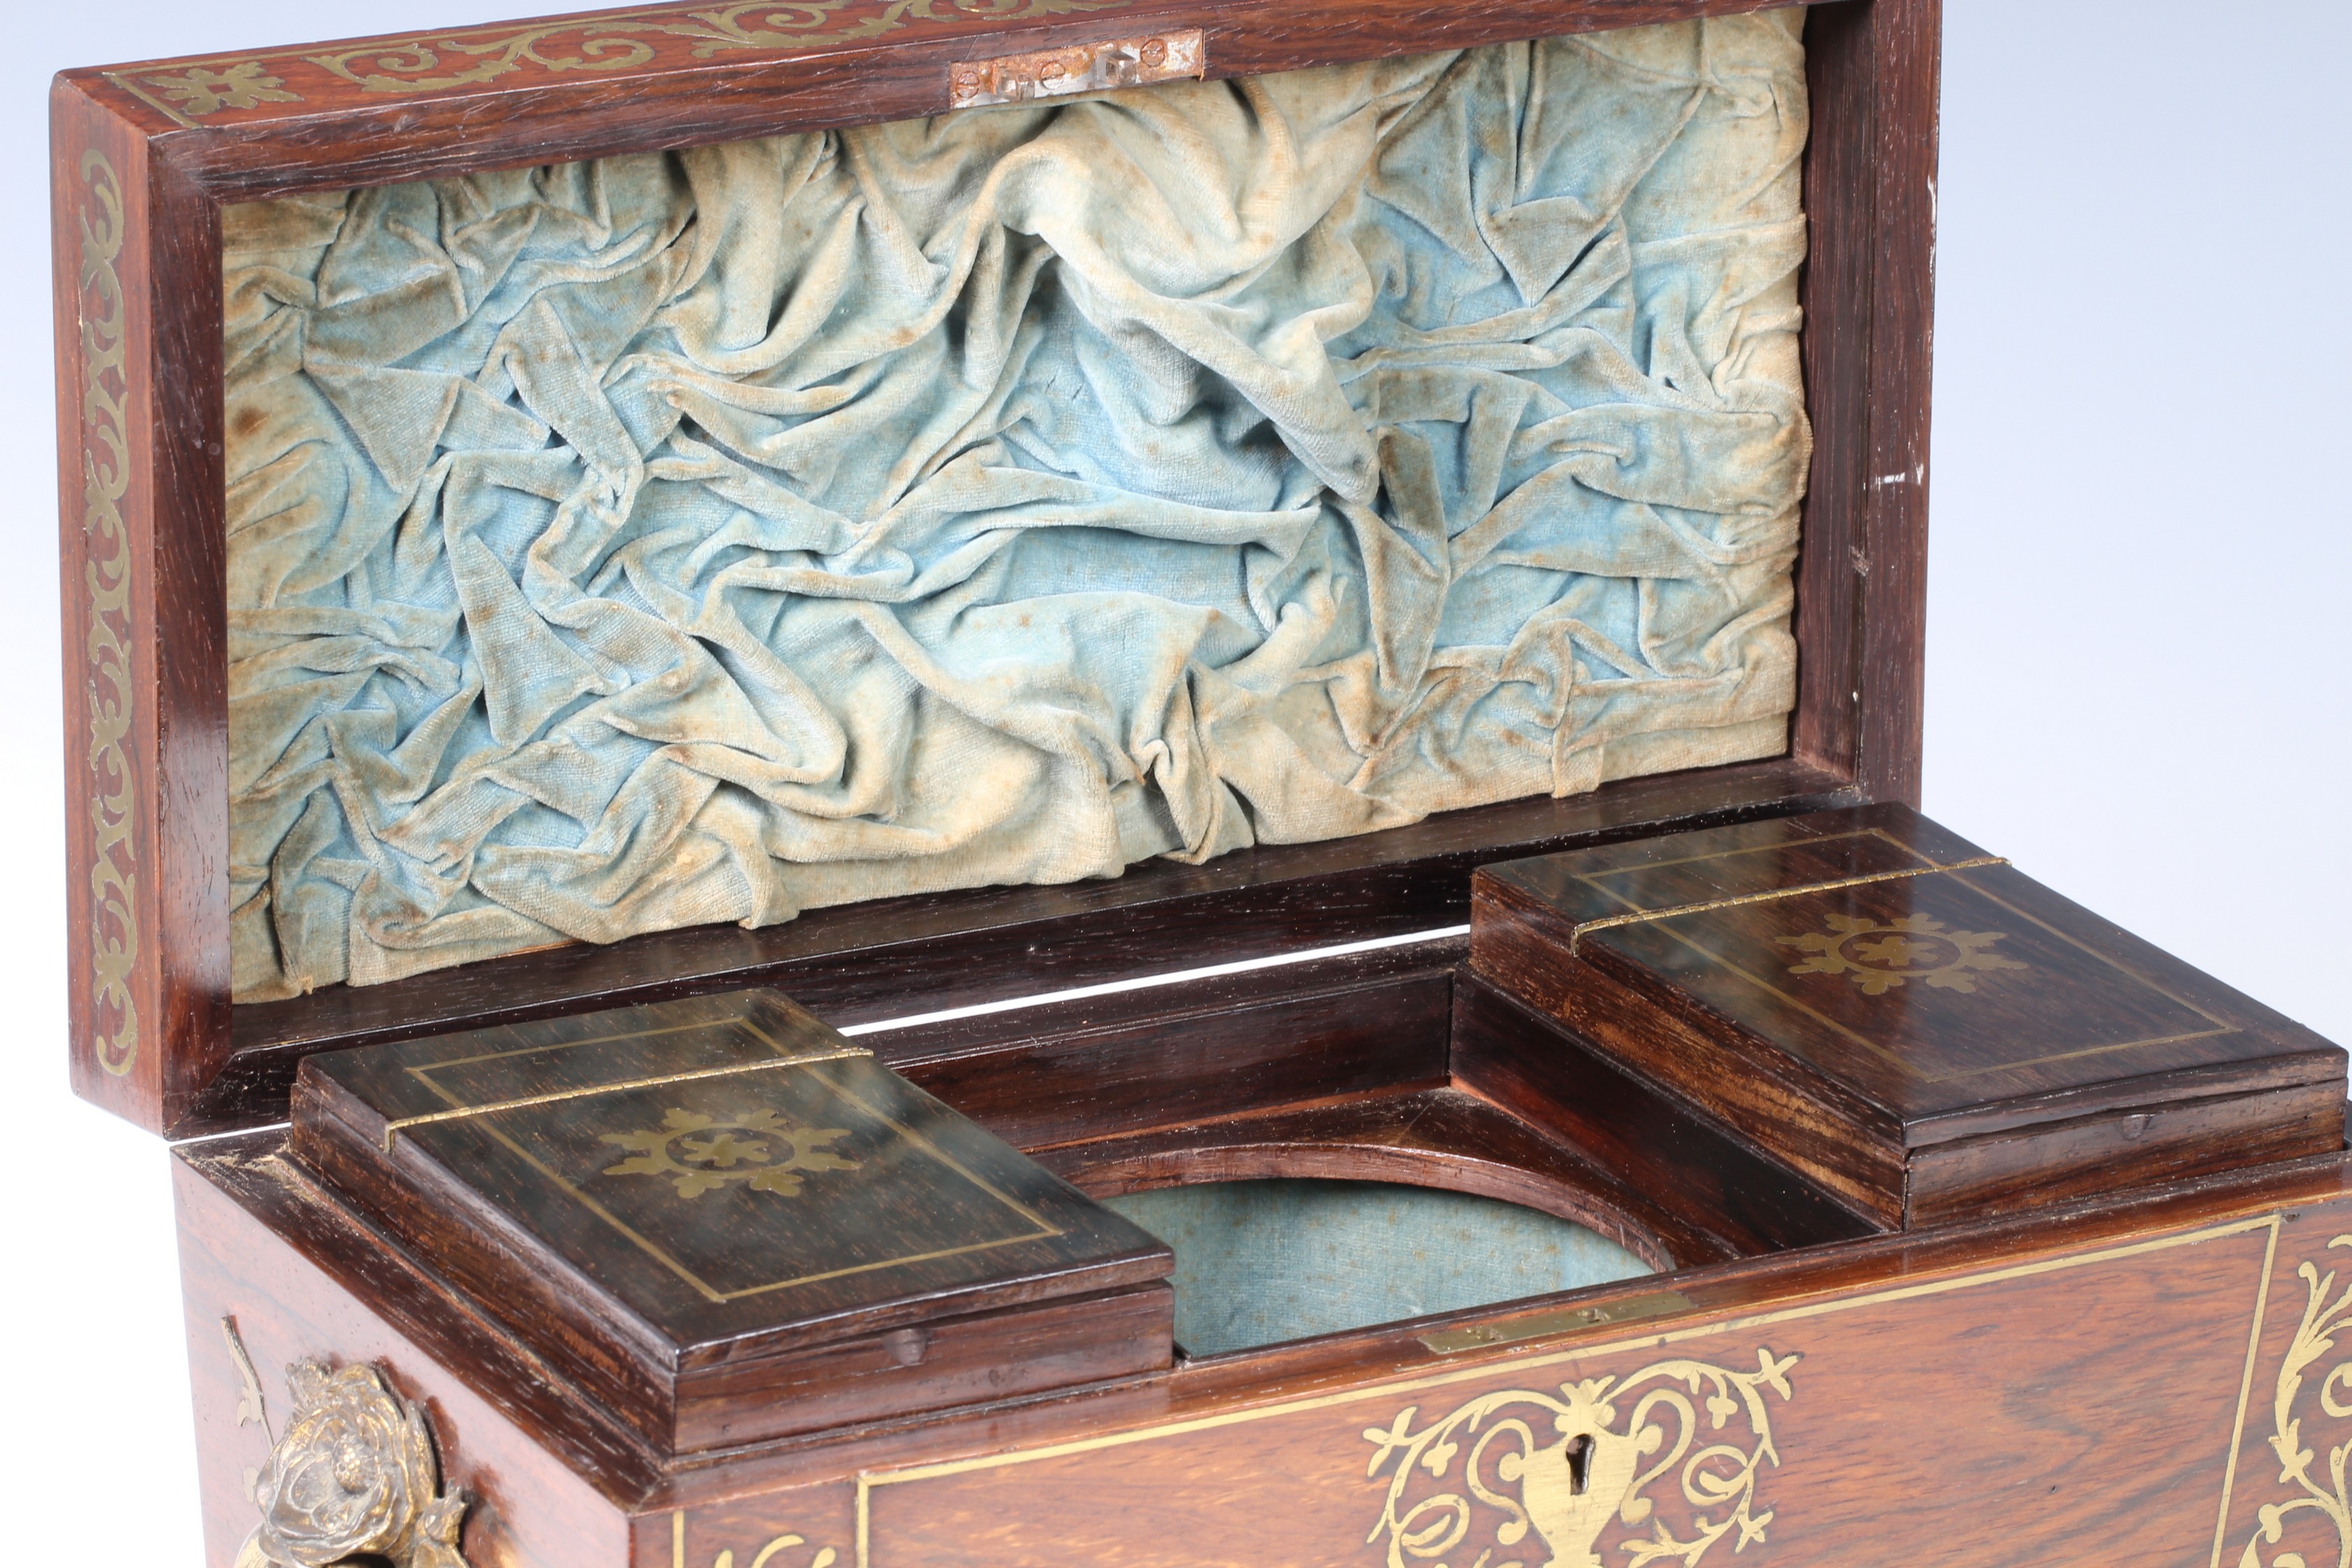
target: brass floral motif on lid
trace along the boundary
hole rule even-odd
[[[822,1147],[848,1134],[848,1129],[812,1129],[797,1125],[769,1108],[726,1119],[673,1108],[659,1130],[604,1134],[602,1141],[637,1152],[633,1157],[604,1170],[605,1175],[651,1174],[673,1179],[679,1197],[692,1198],[740,1180],[752,1189],[789,1196],[799,1194],[804,1172],[856,1169],[857,1162]]]
[[[1974,994],[1974,972],[2026,969],[2030,966],[1986,950],[2007,934],[1947,930],[1941,921],[1927,915],[1902,916],[1884,924],[1871,918],[1832,914],[1828,917],[1829,932],[1777,938],[1778,943],[1813,954],[1790,968],[1790,974],[1849,975],[1866,994],[1876,996],[1916,979],[1933,988]]]

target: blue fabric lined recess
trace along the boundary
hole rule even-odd
[[[809,908],[908,891],[1110,876],[1139,859],[1326,838],[1608,778],[1780,753],[1793,694],[1790,571],[1808,451],[1796,349],[1804,64],[1794,10],[1229,82],[1173,84],[1056,104],[237,206],[226,213],[234,994],[255,1001],[537,947],[718,921],[773,923]]]
[[[1584,1226],[1496,1199],[1369,1181],[1259,1180],[1158,1189],[1103,1201],[1168,1244],[1175,1253],[1176,1340],[1192,1355],[1205,1355],[1634,1278],[1653,1271],[1640,1258]]]

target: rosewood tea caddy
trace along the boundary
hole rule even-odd
[[[884,1568],[958,1563],[1517,1565],[2167,1563],[2283,1568],[2349,1553],[2345,1053],[1918,816],[1938,0],[1505,0],[1451,9],[1314,0],[726,0],[63,72],[51,98],[76,1088],[173,1141],[208,1553],[217,1567]]]

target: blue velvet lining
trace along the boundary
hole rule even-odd
[[[1481,803],[1781,752],[1793,693],[1790,573],[1808,448],[1796,354],[1804,73],[1795,11],[957,114],[936,120],[244,205],[226,216],[234,994],[251,1001],[534,947],[718,921],[772,923],[814,906],[914,890],[1115,875],[1135,860],[1355,834]]]
[[[1365,1181],[1265,1180],[1166,1188],[1105,1200],[1112,1207],[1169,1244],[1175,1253],[1176,1339],[1189,1354],[1203,1355],[1637,1277],[1651,1271],[1640,1258],[1583,1226],[1501,1201],[1444,1191]]]

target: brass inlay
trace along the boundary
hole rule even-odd
[[[91,984],[89,1028],[95,1058],[104,1071],[117,1077],[130,1073],[139,1052],[139,1016],[130,984],[139,955],[135,826],[139,810],[137,780],[124,743],[131,724],[136,693],[130,655],[131,544],[119,509],[130,485],[126,303],[115,264],[125,237],[120,180],[106,153],[93,147],[81,155],[79,169],[90,200],[79,216],[81,258],[76,297],[80,344],[80,385],[86,437],[83,449],[85,581],[89,595],[86,691],[89,727],[89,768],[93,776],[88,807],[93,835],[89,865]]]
[[[954,108],[1021,102],[1037,99],[1204,76],[1206,42],[1200,28],[1187,28],[1131,38],[1002,57],[983,61],[953,63],[950,68],[950,107]]]
[[[310,89],[354,87],[369,94],[429,95],[487,84],[517,73],[545,79],[653,68],[663,45],[676,41],[698,62],[744,52],[790,52],[862,43],[920,23],[999,25],[1126,8],[1135,0],[734,0],[696,9],[652,9],[568,20],[395,36],[317,55],[292,49],[120,68],[103,73],[108,80],[187,128],[226,111],[306,100],[279,73],[311,67]],[[148,75],[159,66],[180,75]]]
[[[2281,1226],[2273,1225],[2267,1243],[2248,1335],[2248,1347],[2225,1467],[2221,1500],[2214,1534],[2211,1568],[2218,1568],[2232,1499],[2236,1462],[2243,1436],[2245,1419],[2266,1316],[2268,1289],[2273,1271]]]
[[[2284,1357],[2274,1385],[2274,1430],[2267,1445],[2281,1463],[2280,1483],[2298,1491],[2284,1502],[2265,1503],[2257,1511],[2258,1523],[2238,1561],[2238,1568],[2263,1568],[2260,1547],[2280,1545],[2289,1517],[2315,1510],[2330,1527],[2339,1564],[2352,1560],[2352,1483],[2347,1483],[2347,1464],[2352,1454],[2352,1440],[2328,1449],[2325,1482],[2314,1479],[2315,1449],[2305,1446],[2301,1417],[2294,1412],[2308,1369],[2336,1351],[2336,1336],[2352,1329],[2352,1284],[2336,1294],[2336,1271],[2321,1275],[2314,1262],[2305,1259],[2295,1270],[2306,1288],[2306,1302],[2292,1342]],[[2317,1382],[2319,1411],[2337,1420],[2352,1417],[2352,1405],[2339,1395],[2352,1392],[2352,1358],[2337,1360]],[[2234,1437],[2213,1559],[2219,1563],[2222,1533],[2226,1531],[2239,1432]],[[2283,1552],[2273,1558],[2269,1568],[2304,1568],[2305,1555]],[[2326,1248],[2352,1247],[2352,1235],[2335,1236]]]
[[[845,1277],[1049,1238],[1064,1233],[1027,1205],[981,1177],[929,1140],[877,1110],[845,1086],[815,1069],[823,1062],[872,1055],[856,1047],[617,1084],[610,1084],[482,1106],[467,1106],[430,1077],[431,1072],[473,1062],[678,1032],[685,1029],[734,1026],[753,1034],[775,1050],[784,1048],[747,1019],[730,1018],[565,1041],[437,1063],[412,1066],[408,1070],[421,1083],[451,1104],[451,1112],[403,1119],[399,1125],[466,1118],[483,1118],[482,1131],[695,1291],[714,1304]],[[489,1119],[494,1113],[560,1100],[772,1068],[794,1067],[809,1071],[824,1086],[1021,1217],[1033,1228],[1020,1234],[818,1272],[727,1291],[707,1283],[677,1258],[521,1145]]]
[[[1651,1363],[1621,1380],[1612,1376],[1560,1384],[1559,1397],[1535,1390],[1509,1389],[1481,1394],[1416,1433],[1411,1429],[1418,1406],[1405,1406],[1386,1428],[1371,1427],[1360,1435],[1376,1447],[1366,1476],[1376,1478],[1392,1456],[1397,1459],[1381,1512],[1366,1542],[1386,1542],[1387,1568],[1451,1553],[1482,1517],[1474,1498],[1502,1518],[1493,1533],[1498,1545],[1514,1547],[1532,1531],[1559,1568],[1599,1563],[1598,1540],[1611,1523],[1650,1530],[1617,1541],[1630,1568],[1669,1560],[1694,1568],[1717,1542],[1736,1531],[1733,1552],[1764,1541],[1773,1512],[1754,1510],[1759,1467],[1779,1465],[1764,1390],[1792,1399],[1788,1374],[1801,1358],[1762,1348],[1754,1372],[1738,1373],[1705,1362],[1677,1359]],[[1677,1496],[1704,1510],[1671,1527],[1646,1489],[1672,1470],[1679,1485],[1665,1489],[1666,1513],[1676,1513]],[[1437,1491],[1404,1507],[1422,1471],[1443,1486],[1456,1457],[1464,1459],[1459,1490]],[[1633,1401],[1623,1431],[1615,1430],[1620,1400]],[[1734,1422],[1746,1426],[1748,1441],[1733,1440]],[[1549,1443],[1538,1436],[1543,1426],[1558,1436]]]
[[[1972,882],[1961,882],[1963,888],[2214,1026],[2209,1029],[2084,1047],[2015,1062],[1996,1063],[1942,1074],[1922,1074],[1907,1059],[1683,933],[1664,927],[1669,938],[1789,1005],[1914,1079],[1927,1083],[1946,1083],[1990,1073],[2014,1071],[2118,1051],[2180,1043],[2239,1033],[2240,1029],[2125,965],[2111,955],[2079,940]],[[1631,906],[1632,900],[1601,884],[1597,879],[1790,847],[1785,845],[1768,845],[1580,874],[1576,879],[1603,896]],[[1814,845],[1855,837],[1874,837],[1914,857],[1919,853],[1879,829],[1870,828],[1806,841]],[[1675,914],[1701,912],[1710,906],[1696,905],[1685,909],[1639,912],[1638,919],[1663,921]],[[1968,863],[1939,866],[1920,867],[1919,873],[1964,870]],[[1797,891],[1818,890],[1842,884],[1827,883]]]
[[[1877,996],[1916,979],[1933,988],[1975,994],[1974,972],[2029,970],[2030,966],[1985,950],[2008,933],[1947,930],[1941,921],[1926,915],[1900,916],[1885,925],[1871,918],[1832,914],[1827,917],[1829,931],[1774,939],[1777,943],[1812,954],[1789,969],[1790,974],[1849,975],[1866,995]],[[1860,937],[1874,937],[1874,942],[1854,942]]]
[[[240,1388],[236,1424],[240,1427],[249,1424],[259,1425],[274,1445],[275,1439],[268,1422],[266,1401],[257,1371],[243,1343],[233,1316],[224,1316],[220,1321],[220,1327],[239,1375]]]
[[[156,89],[175,104],[183,114],[200,117],[228,109],[251,109],[264,102],[299,102],[299,95],[285,90],[281,78],[265,73],[261,62],[248,59],[219,71],[195,67],[182,76],[145,77],[144,85]]]
[[[1048,1445],[892,1470],[859,1474],[856,1507],[856,1568],[873,1568],[871,1494],[881,1487],[1047,1460],[1370,1401],[1386,1401],[1423,1390],[1494,1378],[1506,1370],[1517,1377],[1550,1366],[1640,1352],[1683,1342],[2108,1263],[2259,1232],[2269,1233],[2257,1294],[2257,1326],[2249,1342],[2245,1376],[2250,1380],[2260,1343],[2260,1304],[2283,1215],[2276,1212],[2167,1236],[1825,1300],[1819,1300],[1767,1312],[1734,1316],[1625,1339],[1475,1364],[1389,1384],[1288,1400]]]
[[[661,1129],[603,1135],[602,1141],[635,1151],[634,1156],[603,1171],[604,1176],[647,1174],[671,1179],[679,1197],[690,1199],[740,1180],[751,1189],[787,1196],[797,1195],[804,1183],[801,1172],[857,1169],[858,1163],[822,1147],[848,1135],[847,1128],[811,1129],[791,1121],[771,1108],[761,1108],[727,1119],[676,1108],[667,1112]],[[787,1152],[780,1156],[773,1152],[780,1145]],[[683,1141],[699,1137],[700,1144]]]
[[[772,1561],[794,1548],[809,1544],[802,1535],[787,1532],[769,1540],[750,1561],[747,1568],[769,1568]],[[673,1510],[672,1551],[672,1568],[689,1568],[686,1546],[687,1516],[683,1509]],[[830,1568],[839,1555],[834,1547],[818,1548],[802,1568]],[[731,1548],[719,1551],[710,1568],[735,1568],[735,1553]]]
[[[1661,1315],[1694,1308],[1695,1302],[1679,1291],[1654,1292],[1605,1304],[1564,1309],[1480,1322],[1419,1335],[1423,1346],[1442,1355],[1483,1349],[1625,1321]]]
[[[1668,921],[1679,917],[1879,883],[2010,864],[2006,858],[1987,856],[1948,864],[1901,868],[1750,893],[1651,910],[1593,919],[1577,923],[1570,931],[1570,952],[1573,956],[1583,935],[1590,931],[1646,922]],[[1622,896],[1607,889],[1599,889],[1624,902]],[[1594,875],[1612,875],[1618,872],[1601,872]],[[1647,866],[1624,870],[1654,868]]]
[[[446,1110],[413,1115],[387,1121],[383,1135],[383,1147],[389,1152],[396,1133],[414,1127],[485,1116],[601,1095],[733,1076],[751,1072],[873,1054],[869,1049],[846,1045],[796,1056],[693,1069],[646,1078],[558,1090],[484,1104],[458,1104]],[[450,1097],[426,1076],[429,1072],[478,1061],[557,1048],[554,1044],[525,1050],[412,1067],[408,1070],[437,1093]],[[636,1036],[600,1037],[600,1039],[626,1039]],[[558,1045],[598,1043],[585,1040]],[[662,1029],[646,1034],[677,1032]],[[704,1027],[700,1024],[680,1027]]]

